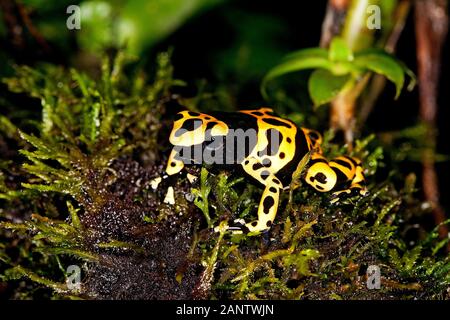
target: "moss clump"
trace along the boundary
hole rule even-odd
[[[36,69],[18,67],[14,78],[4,80],[9,89],[19,95],[27,94],[40,102],[41,117],[33,121],[11,121],[5,115],[0,118],[0,147],[2,151],[0,182],[0,269],[3,295],[18,298],[41,297],[139,299],[197,299],[220,298],[249,299],[334,299],[447,298],[450,281],[450,263],[444,249],[448,240],[439,241],[436,230],[415,237],[412,244],[408,235],[415,218],[428,212],[415,196],[414,174],[402,179],[401,187],[391,176],[380,180],[375,177],[383,160],[383,149],[378,139],[372,136],[358,142],[353,152],[365,161],[371,196],[351,199],[337,206],[329,206],[327,195],[319,194],[297,182],[292,193],[284,193],[278,216],[270,233],[258,236],[228,234],[225,221],[237,218],[249,219],[254,214],[262,191],[241,178],[210,168],[189,169],[200,178],[194,187],[182,176],[173,182],[177,203],[173,206],[163,203],[165,182],[156,192],[151,189],[151,180],[163,172],[166,156],[168,114],[174,111],[169,103],[172,88],[183,83],[173,78],[168,54],[160,54],[155,79],[149,85],[141,72],[127,78],[124,71],[125,57],[120,53],[111,59],[105,59],[99,79],[93,79],[79,71],[47,66]],[[73,291],[66,285],[67,267],[73,264],[83,267],[81,291]],[[381,290],[371,290],[366,287],[366,268],[376,264],[381,270]],[[344,151],[344,147],[331,142],[332,134],[328,133],[325,140],[326,154],[332,156]],[[219,227],[215,233],[211,227]]]

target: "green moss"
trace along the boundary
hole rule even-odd
[[[384,139],[371,135],[356,142],[352,155],[360,157],[364,162],[370,195],[364,198],[353,198],[335,206],[330,206],[328,195],[315,192],[296,180],[291,191],[283,193],[278,215],[269,233],[262,235],[234,235],[225,231],[226,224],[237,218],[251,219],[255,214],[262,191],[241,177],[209,167],[196,171],[200,178],[193,187],[183,176],[173,182],[176,198],[176,206],[164,204],[165,181],[157,191],[151,191],[151,179],[162,174],[167,154],[167,136],[170,114],[171,89],[183,82],[174,80],[168,54],[160,54],[156,74],[151,82],[139,71],[125,77],[126,58],[120,53],[112,59],[105,59],[100,77],[93,78],[77,70],[65,70],[51,65],[38,68],[17,67],[15,77],[4,80],[11,91],[33,97],[41,106],[41,117],[37,121],[13,123],[5,116],[0,117],[0,147],[5,148],[0,164],[0,272],[15,297],[149,299],[153,298],[316,299],[409,299],[413,298],[436,299],[448,297],[450,281],[450,262],[445,249],[448,239],[438,240],[437,228],[430,231],[417,226],[416,219],[428,215],[428,209],[417,198],[414,174],[404,176],[396,169],[404,158]],[[84,273],[81,292],[71,292],[66,284],[66,267],[72,264],[80,265]],[[382,273],[381,290],[371,290],[366,287],[366,271],[369,265],[377,265]],[[331,157],[346,152],[346,147],[335,142],[333,132],[326,132],[324,146],[325,153]],[[189,105],[200,105],[203,95],[184,102]],[[413,229],[421,232],[412,237],[407,234]],[[302,114],[293,114],[292,119],[304,119]],[[19,279],[26,279],[26,286],[19,285]],[[379,172],[388,167],[388,174]]]

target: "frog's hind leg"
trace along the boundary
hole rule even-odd
[[[246,159],[242,165],[245,171],[249,173],[257,180],[265,186],[258,208],[258,219],[254,221],[245,224],[245,229],[250,232],[262,232],[268,230],[272,225],[277,213],[279,201],[280,193],[283,188],[281,181],[255,158],[249,158],[251,159]]]

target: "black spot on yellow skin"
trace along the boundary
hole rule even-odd
[[[289,143],[293,142],[291,141],[293,140],[289,137],[287,137],[286,141]]]
[[[336,168],[332,167],[333,171],[336,173],[338,182],[340,184],[342,184],[350,180],[351,180],[352,176],[348,177],[345,173],[340,170]]]
[[[270,174],[270,172],[266,170],[262,171],[261,174],[262,179],[265,179],[263,180],[267,179],[267,178]]]
[[[327,182],[327,178],[325,174],[320,172],[318,173],[313,177],[311,177],[311,181],[314,182],[316,180],[323,184],[325,184]]]
[[[268,220],[270,221],[267,221],[266,226],[270,228],[272,225],[272,221]]]
[[[255,163],[252,167],[253,170],[256,171],[263,167],[264,166],[260,163]]]
[[[285,157],[285,153],[283,152],[282,151],[279,155],[280,159],[284,159]]]
[[[196,118],[197,119],[189,119],[185,120],[180,129],[178,129],[175,133],[175,137],[179,137],[180,136],[187,132],[196,130],[197,129],[202,125],[202,121]]]
[[[264,114],[258,111],[254,111],[256,112],[252,112],[253,115],[258,116],[263,116]]]
[[[256,227],[257,225],[257,221],[254,221],[251,223],[253,227]]]
[[[190,111],[187,112],[189,116],[194,117],[196,117],[200,115],[201,114],[196,112]]]
[[[176,121],[180,120],[184,118],[184,115],[181,113],[177,113],[174,118],[174,121]]]
[[[280,185],[281,184],[279,180],[275,179],[272,180],[275,184]]]
[[[321,154],[322,153],[321,144],[323,140],[321,134],[313,130],[305,128],[301,128],[305,136],[308,146],[310,150],[314,150],[319,153]]]
[[[343,160],[338,159],[334,159],[333,162],[335,162],[342,166],[343,166],[349,169],[353,169],[352,168],[351,164]]]
[[[219,123],[215,121],[212,121],[208,122],[208,123],[206,127],[206,130],[205,131],[212,129],[214,126],[218,124]]]
[[[353,158],[351,157],[345,156],[343,157],[347,159],[355,165],[353,166],[357,166],[358,165],[357,161]]]
[[[171,165],[173,167],[177,166],[176,165],[176,163],[175,162],[171,162],[170,166]]]
[[[317,158],[315,159],[311,159],[309,163],[310,166],[316,163],[320,163],[319,162],[323,163],[327,163],[327,160],[322,158]]]
[[[269,190],[270,192],[275,193],[277,192],[277,189],[274,187],[270,187]]]
[[[271,208],[273,207],[274,203],[274,198],[272,196],[268,196],[264,199],[263,204],[263,211],[266,215],[267,214],[269,213]]]
[[[309,135],[310,138],[314,140],[315,140],[319,139],[318,135],[314,132],[310,132]]]
[[[261,157],[266,155],[268,156],[272,156],[277,154],[281,145],[283,140],[283,136],[279,130],[271,128],[272,129],[267,130],[265,134],[267,139],[268,143],[267,147],[265,149],[258,152],[258,156]]]
[[[271,125],[281,127],[291,128],[292,126],[292,125],[286,122],[282,121],[276,119],[271,117],[272,118],[263,118],[263,121]]]
[[[264,160],[263,158],[262,165],[265,167],[270,167],[272,163],[270,159],[266,158]]]

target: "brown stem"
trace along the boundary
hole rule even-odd
[[[390,53],[394,53],[399,38],[404,29],[405,23],[411,7],[411,0],[401,0],[395,10],[394,17],[394,25],[384,45],[385,50]],[[358,119],[358,128],[362,127],[371,113],[376,102],[386,85],[386,78],[381,75],[374,75],[369,87],[367,96],[363,99]]]
[[[322,26],[322,32],[320,42],[320,46],[324,48],[328,47],[333,37],[341,33],[351,0],[329,0],[328,3],[325,17]],[[330,117],[330,125],[332,129],[346,128],[345,133],[345,141],[353,141],[353,129],[354,125],[353,116],[354,104],[355,102],[343,93],[341,93],[331,102]]]
[[[7,36],[12,44],[15,48],[21,48],[21,49],[25,47],[23,36],[23,29],[19,22],[15,13],[16,9],[16,5],[11,1],[5,1],[1,0],[0,3],[0,11],[2,12],[2,16],[6,27],[7,32]]]
[[[415,10],[417,46],[418,67],[419,79],[420,107],[420,114],[423,120],[434,125],[436,120],[437,104],[437,88],[440,74],[441,56],[442,47],[447,33],[448,25],[448,17],[446,12],[447,0],[417,0]]]
[[[346,16],[348,7],[350,2],[349,0],[329,0],[327,6],[326,14],[322,26],[322,32],[320,42],[320,47],[324,48],[328,47],[333,37],[340,33]]]
[[[367,73],[353,85],[347,89],[344,89],[331,103],[331,115],[330,119],[331,127],[343,130],[346,143],[349,150],[351,152],[353,145],[355,125],[356,121],[354,116],[356,103],[359,96],[366,86],[370,77],[370,73]]]
[[[403,31],[411,6],[411,0],[401,0],[398,4],[394,14],[394,25],[391,32],[388,37],[385,46],[385,50],[390,53],[394,52],[400,36]]]
[[[323,26],[327,26],[327,17],[342,17],[345,11],[345,24],[341,21],[334,21],[339,24],[339,28],[333,31],[336,32],[342,28],[341,35],[346,41],[348,46],[353,50],[362,44],[359,41],[362,34],[373,37],[373,32],[367,32],[364,22],[366,11],[366,6],[371,1],[330,1],[326,18]],[[330,128],[344,131],[344,136],[349,150],[351,150],[354,138],[355,122],[355,111],[356,101],[363,88],[367,85],[368,78],[366,75],[355,82],[353,88],[349,88],[340,92],[338,96],[331,102],[330,117]],[[323,31],[321,44],[325,44],[329,37],[329,31],[334,29],[323,27]]]
[[[330,124],[331,128],[336,129],[340,129],[344,131],[344,137],[350,152],[352,149],[352,143],[354,139],[354,133],[355,123],[353,115],[354,115],[354,112],[356,100],[344,92],[341,92],[331,103],[331,107]]]
[[[26,7],[21,2],[14,0],[0,0],[0,10],[2,13],[3,19],[7,28],[7,35],[10,40],[12,47],[20,51],[27,49],[26,30],[33,37],[43,52],[48,54],[51,50],[50,47],[43,36],[40,33],[34,25],[29,15]]]
[[[40,33],[37,29],[32,22],[30,18],[27,10],[24,5],[20,4],[22,3],[17,3],[17,6],[19,14],[22,20],[24,25],[25,25],[29,32],[43,50],[43,51],[47,53],[50,52],[50,47],[45,39]]]
[[[415,13],[417,48],[418,72],[419,86],[420,116],[427,126],[428,130],[426,138],[429,144],[422,156],[423,170],[423,175],[422,180],[425,199],[432,205],[435,223],[439,224],[445,221],[445,213],[439,202],[439,190],[434,157],[436,145],[436,131],[432,128],[436,128],[436,119],[438,106],[437,101],[438,87],[440,72],[442,47],[446,37],[448,29],[447,0],[416,0],[415,5]],[[445,226],[440,226],[439,233],[442,239],[448,236],[448,228]],[[448,248],[450,251],[450,243]]]

